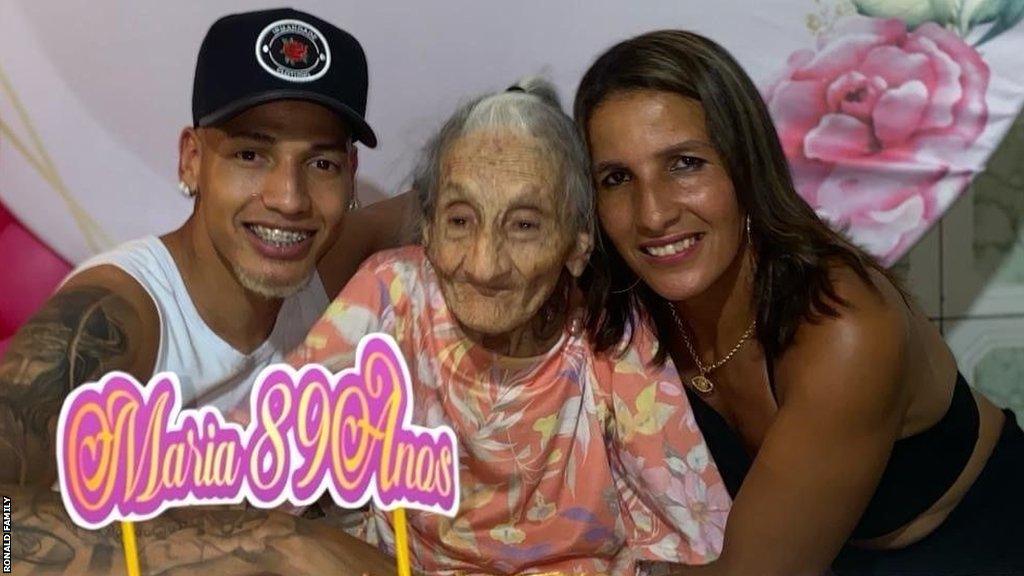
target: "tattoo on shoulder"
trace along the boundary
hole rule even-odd
[[[52,431],[63,400],[72,389],[82,383],[97,379],[110,370],[129,368],[136,354],[130,342],[130,330],[139,324],[140,313],[128,300],[107,288],[83,287],[57,294],[17,333],[0,364],[0,460],[13,463],[13,467],[0,471],[0,482],[32,483],[40,472],[49,476],[54,464]]]

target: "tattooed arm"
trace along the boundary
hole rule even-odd
[[[83,383],[96,380],[109,371],[118,370],[127,372],[144,382],[151,375],[158,344],[159,317],[152,301],[142,287],[124,272],[112,266],[101,266],[78,274],[60,289],[17,333],[0,363],[0,463],[0,483],[49,486],[56,480],[55,443],[56,420],[64,399],[73,388]]]
[[[65,397],[74,388],[114,370],[126,371],[144,383],[151,376],[159,340],[159,316],[149,296],[133,279],[115,267],[103,266],[76,275],[17,333],[0,365],[0,484],[21,486],[0,486],[3,495],[14,497],[14,573],[37,574],[124,574],[120,534],[116,525],[94,532],[74,526],[65,511],[58,495],[47,490],[56,479],[55,438],[56,420]],[[236,508],[171,509],[159,518],[136,525],[141,561],[147,574],[194,574],[200,568],[210,574],[290,574],[362,573],[391,574],[391,561],[371,547],[323,524],[282,513]]]
[[[238,506],[172,509],[153,520],[136,524],[140,563],[144,574],[171,576],[201,573],[221,575],[368,574],[380,576],[394,573],[394,561],[372,547],[336,529],[281,513]],[[13,566],[15,574],[125,574],[119,524],[95,531],[82,529],[69,521],[57,494],[42,490],[0,486],[0,492],[13,496]]]

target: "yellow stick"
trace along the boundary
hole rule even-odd
[[[393,512],[395,535],[396,556],[398,576],[411,576],[411,572],[408,542],[407,524],[405,510],[402,508],[398,508]]]
[[[128,576],[140,576],[140,571],[137,547],[136,538],[133,522],[127,521],[122,521],[122,536],[126,568]]]

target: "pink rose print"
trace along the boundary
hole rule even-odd
[[[927,22],[909,33],[902,20],[855,17],[846,20],[846,25],[820,40],[816,51],[802,50],[791,55],[782,74],[767,88],[765,95],[800,193],[831,225],[846,229],[852,239],[889,265],[902,255],[941,215],[966,186],[980,166],[971,165],[964,153],[984,130],[989,116],[985,99],[990,73],[979,53],[951,31]]]

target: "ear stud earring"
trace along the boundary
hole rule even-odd
[[[183,196],[187,198],[191,198],[195,196],[196,192],[189,187],[183,180],[180,180],[178,184],[178,188],[180,192]]]

